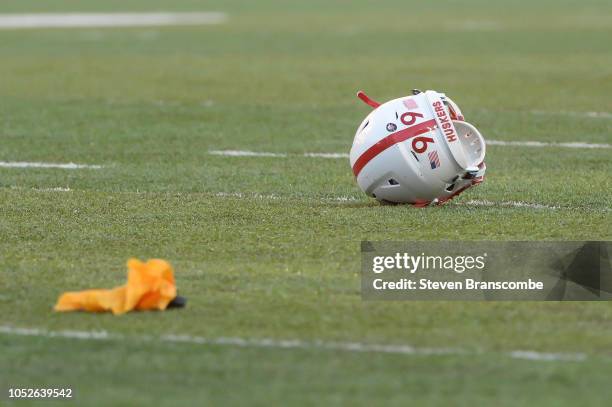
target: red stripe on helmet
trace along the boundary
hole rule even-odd
[[[435,119],[431,119],[391,134],[377,142],[362,154],[356,161],[352,168],[355,176],[357,176],[363,168],[374,158],[388,148],[396,144],[430,131],[434,129],[437,125]]]

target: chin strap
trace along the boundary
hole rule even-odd
[[[368,97],[364,92],[360,90],[360,91],[357,92],[357,97],[360,99],[365,103],[375,109],[379,107],[380,105],[381,104],[377,102]]]
[[[422,208],[432,206],[440,206],[453,199],[460,194],[471,187],[479,184],[484,181],[484,176],[486,169],[486,164],[483,162],[476,167],[470,168],[469,167],[462,179],[464,185],[456,190],[450,195],[444,198],[437,198],[431,201],[420,201],[416,202],[411,206]]]
[[[466,173],[463,177],[463,179],[472,179],[472,185],[480,183],[484,180],[484,175],[486,171],[486,166],[484,161],[477,166],[471,167],[466,169]]]

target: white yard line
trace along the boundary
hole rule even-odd
[[[251,199],[276,200],[314,200],[324,202],[358,202],[362,200],[358,198],[350,196],[324,197],[283,196],[282,195],[235,192],[216,192],[213,196],[224,198]],[[520,201],[500,201],[478,200],[470,200],[468,201],[460,201],[458,202],[452,201],[447,205],[452,206],[458,205],[463,206],[503,207],[525,208],[534,209],[555,210],[563,208],[561,206],[557,206],[535,203]]]
[[[211,155],[234,157],[256,157],[285,158],[292,155],[297,156],[302,156],[308,158],[345,159],[349,158],[348,153],[317,153],[309,152],[297,154],[243,150],[211,150],[207,152]],[[558,143],[534,141],[510,141],[488,140],[486,145],[493,146],[544,147],[580,148],[589,149],[610,149],[612,145],[602,143],[562,142]],[[66,163],[24,162],[14,162],[0,161],[0,167],[7,168],[49,168],[72,169],[99,169],[104,167],[101,165],[97,165]]]
[[[117,334],[104,331],[80,331],[70,330],[50,331],[45,329],[16,327],[3,325],[0,329],[0,334],[52,338],[62,338],[82,340],[126,340],[153,341],[167,343],[182,343],[198,345],[210,345],[253,348],[286,349],[320,350],[367,353],[380,353],[406,355],[474,355],[482,352],[458,348],[447,348],[415,347],[408,345],[397,345],[375,344],[356,342],[335,342],[319,340],[307,341],[296,339],[284,340],[280,339],[229,337],[209,338],[198,336],[173,334],[158,336],[142,335],[138,336]],[[570,362],[581,362],[587,360],[587,355],[583,353],[555,353],[519,350],[502,352],[503,355],[511,358],[550,362],[555,361]]]
[[[216,192],[213,196],[224,198],[251,199],[274,200],[313,200],[323,202],[333,202],[350,203],[363,201],[359,198],[350,196],[324,197],[283,196],[282,195],[235,192]],[[471,206],[494,207],[509,207],[548,210],[554,210],[563,209],[563,207],[522,201],[500,201],[478,200],[471,200],[458,202],[452,201],[446,205],[453,206]]]
[[[288,153],[268,152],[244,150],[210,150],[208,154],[221,156],[240,157],[268,157],[285,158],[291,156],[300,156],[310,158],[345,159],[349,158],[349,153],[317,153],[313,152],[297,153]],[[570,142],[553,142],[531,141],[515,141],[493,140],[486,140],[487,146],[507,146],[530,147],[558,147],[567,148],[590,149],[607,149],[612,148],[612,144],[600,143]]]
[[[251,151],[249,150],[210,150],[208,154],[214,155],[234,157],[269,157],[286,158],[292,154],[286,153],[262,152]],[[350,156],[346,153],[304,153],[300,155],[305,157],[318,158],[330,158],[334,159],[341,158],[347,158]]]
[[[28,191],[45,192],[69,192],[73,190],[68,187],[42,187],[40,188],[36,187],[32,187],[18,186],[15,185],[8,187],[12,190]]]
[[[58,163],[36,162],[14,162],[0,161],[0,167],[5,168],[46,168],[69,169],[100,169],[104,167],[101,165],[80,164],[70,163]]]
[[[249,199],[274,200],[309,200],[322,201],[345,202],[355,202],[360,200],[354,197],[344,196],[324,198],[297,196],[283,196],[272,194],[249,193],[237,192],[218,192],[213,194],[215,197],[226,198]]]
[[[526,114],[542,116],[561,116],[581,118],[606,119],[612,119],[612,112],[592,111],[557,111],[533,110],[527,110],[505,109],[501,110],[497,109],[489,109],[481,108],[476,111],[493,114],[503,114],[507,113],[520,114]]]
[[[0,29],[28,29],[51,28],[89,28],[112,27],[141,27],[218,24],[227,21],[227,14],[218,12],[185,12],[181,13],[153,12],[151,13],[47,13],[25,14],[0,14]]]
[[[311,158],[329,158],[331,159],[346,158],[350,157],[348,153],[311,153],[309,152],[301,154],[280,153],[268,152],[261,152],[246,150],[211,150],[207,153],[213,155],[235,157],[268,157],[285,158],[294,155],[306,157]]]
[[[532,147],[555,147],[572,148],[595,149],[608,149],[612,147],[610,144],[596,143],[572,142],[552,142],[530,141],[512,141],[490,140],[486,140],[486,146],[509,146]]]
[[[220,192],[213,194],[217,197],[225,198],[226,197],[243,199],[244,198],[251,199],[255,199],[274,200],[283,199],[280,196],[272,194],[265,195],[256,193],[226,192]]]
[[[340,158],[349,158],[349,154],[347,153],[304,153],[303,155],[304,157],[323,158],[337,159]]]
[[[516,350],[509,352],[509,356],[513,358],[520,359],[532,360],[537,361],[582,361],[586,360],[586,355],[582,353],[546,353],[531,351]]]
[[[592,112],[594,111],[586,112],[562,111],[549,111],[535,110],[531,110],[530,113],[536,115],[557,115],[575,117],[591,118],[595,118],[612,119],[612,113],[608,112]]]
[[[287,157],[287,154],[282,153],[262,152],[258,152],[242,150],[210,150],[208,154],[221,156],[242,157]]]
[[[496,202],[485,200],[469,200],[469,201],[457,203],[461,205],[472,206],[491,206],[514,207],[521,208],[542,209],[546,209],[551,210],[560,209],[560,206],[553,206],[535,203],[531,203],[519,201],[506,201]]]
[[[273,194],[264,194],[252,192],[216,192],[211,195],[220,198],[228,198],[258,200],[304,200],[322,202],[353,203],[363,201],[360,198],[351,196],[320,197],[296,196],[285,196]],[[478,200],[470,200],[468,201],[452,201],[447,205],[452,206],[471,206],[494,207],[509,207],[548,210],[552,210],[563,209],[563,207],[543,204],[520,201],[500,201]],[[73,190],[68,187],[28,188],[17,186],[11,186],[10,189],[31,190],[39,192],[69,192]]]
[[[33,188],[33,190],[41,192],[69,192],[72,190],[68,187],[53,187],[51,188]]]

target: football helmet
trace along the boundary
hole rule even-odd
[[[459,107],[445,94],[430,90],[423,92],[414,90],[412,95],[379,104],[360,91],[357,96],[374,109],[363,121],[357,130],[350,153],[350,164],[359,186],[366,194],[382,202],[409,203],[418,206],[425,206],[442,204],[470,187],[483,181],[486,167],[484,162],[486,147],[484,138],[474,126],[466,121]]]

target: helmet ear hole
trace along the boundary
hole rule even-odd
[[[389,185],[399,185],[399,182],[396,180],[392,178],[388,180]]]

